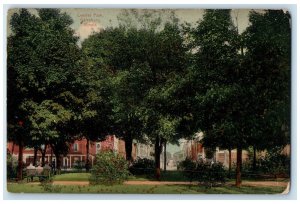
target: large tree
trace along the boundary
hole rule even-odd
[[[192,76],[192,83],[197,84],[194,109],[196,124],[205,134],[203,141],[205,146],[217,146],[237,149],[236,185],[241,186],[242,150],[252,146],[262,149],[279,144],[286,145],[286,137],[282,130],[286,131],[289,124],[289,44],[289,30],[288,15],[281,11],[266,11],[262,14],[256,13],[251,13],[250,18],[251,25],[243,35],[239,36],[237,31],[232,22],[230,15],[230,10],[207,10],[203,19],[194,32],[196,53],[195,58],[195,66],[191,67],[188,76]]]
[[[31,55],[27,53],[32,53],[35,49],[27,46],[29,41],[27,39],[30,34],[35,33],[37,29],[34,25],[37,25],[38,20],[35,16],[31,14],[26,10],[22,9],[19,14],[14,14],[11,19],[10,24],[13,35],[8,37],[7,53],[8,51],[7,67],[7,90],[7,107],[8,115],[7,113],[8,131],[8,140],[13,141],[14,143],[19,145],[18,166],[18,172],[17,176],[20,181],[22,179],[23,159],[23,147],[27,145],[27,141],[30,140],[30,124],[27,118],[27,113],[21,109],[21,106],[24,102],[26,97],[29,93],[28,87],[23,85],[27,80],[22,77],[23,73],[30,75],[27,71],[30,67],[26,63],[31,60]]]
[[[158,131],[161,136],[163,131],[156,128],[160,127],[165,131],[167,126],[162,123],[171,118],[166,110],[166,97],[159,94],[163,87],[165,82],[183,67],[185,51],[177,19],[173,15],[170,22],[162,25],[160,17],[156,12],[148,12],[136,13],[134,10],[126,14],[131,15],[137,20],[137,24],[133,24],[132,19],[125,15],[118,28],[108,28],[89,37],[83,44],[83,49],[91,56],[92,62],[99,70],[103,69],[111,71],[111,90],[113,90],[110,98],[113,108],[113,112],[110,118],[112,119],[112,131],[119,137],[125,140],[126,152],[126,158],[131,161],[132,139],[143,140],[145,135],[155,143],[159,144],[157,150],[161,149],[161,147],[166,138],[157,137]],[[159,157],[160,151],[156,151],[157,158]],[[172,119],[173,123],[176,120]],[[160,161],[157,161],[158,166]]]
[[[133,139],[143,141],[143,122],[141,117],[144,113],[141,110],[142,103],[146,94],[149,89],[151,81],[150,82],[149,76],[150,70],[148,64],[133,64],[129,70],[118,71],[116,75],[112,79],[112,89],[111,101],[113,105],[112,113],[111,118],[113,122],[113,131],[117,136],[125,140],[126,160],[131,161],[132,159],[132,147]]]
[[[128,46],[128,38],[125,37],[125,30],[122,28],[107,28],[97,33],[92,34],[90,37],[83,42],[82,47],[83,53],[85,57],[86,69],[86,73],[89,73],[89,86],[99,99],[94,101],[97,106],[94,110],[98,113],[96,118],[94,116],[94,120],[98,117],[98,121],[103,123],[102,124],[103,131],[99,134],[114,134],[118,137],[130,142],[130,145],[126,141],[126,150],[130,146],[132,146],[132,137],[128,130],[125,135],[125,129],[128,127],[127,108],[121,105],[124,104],[127,98],[134,97],[134,93],[126,94],[122,92],[126,86],[130,86],[130,84],[124,83],[124,79],[118,80],[120,78],[126,77],[127,70],[131,67],[131,59],[127,49],[131,49]],[[127,158],[131,160],[131,153],[126,152]],[[130,128],[134,125],[132,122]]]
[[[144,130],[145,134],[152,140],[155,145],[155,152],[156,174],[157,179],[160,179],[160,156],[163,145],[168,141],[172,142],[177,139],[179,139],[179,135],[177,129],[180,119],[173,105],[179,102],[176,100],[172,101],[169,95],[168,88],[176,83],[176,77],[182,73],[186,65],[186,50],[181,29],[176,18],[174,18],[172,22],[165,23],[162,30],[158,32],[153,32],[151,37],[145,40],[147,43],[146,48],[147,48],[145,57],[151,71],[150,78],[152,82],[151,87],[144,100],[143,110]]]
[[[89,149],[90,151],[90,142],[95,141],[104,140],[107,135],[111,133],[111,122],[109,116],[113,112],[111,111],[112,107],[109,98],[112,92],[110,88],[110,81],[108,80],[111,74],[103,69],[96,67],[92,61],[94,60],[90,55],[89,57],[85,45],[82,49],[82,59],[80,65],[81,69],[78,74],[74,83],[76,88],[77,88],[77,92],[74,94],[76,103],[71,103],[70,109],[74,110],[76,115],[74,119],[73,123],[76,127],[76,134],[78,139],[86,138],[86,159],[85,163],[86,171],[88,171],[91,167]]]
[[[49,136],[53,130],[52,128],[46,129],[53,126],[54,121],[46,121],[51,118],[38,117],[44,111],[49,111],[53,114],[57,114],[54,118],[59,116],[59,110],[68,112],[61,102],[64,98],[63,93],[76,90],[72,85],[80,56],[79,48],[77,44],[78,38],[74,36],[74,32],[70,27],[72,20],[67,14],[61,12],[57,9],[38,9],[36,16],[26,9],[22,9],[12,15],[10,22],[12,33],[8,40],[8,122],[9,126],[15,124],[14,118],[23,121],[24,124],[28,124],[28,131],[17,139],[21,145],[20,156],[22,153],[22,147],[26,140],[28,146],[32,146],[32,140],[44,142]],[[68,121],[64,120],[64,123],[54,127],[55,131],[59,131],[63,134],[67,131]],[[52,111],[55,106],[58,110]],[[19,163],[19,169],[21,169],[21,163]],[[19,177],[21,180],[21,171]]]
[[[255,150],[260,150],[271,149],[275,147],[283,147],[290,142],[289,132],[290,130],[291,77],[290,73],[291,67],[291,36],[290,17],[289,13],[281,10],[267,10],[261,13],[252,11],[249,16],[250,25],[243,34],[243,45],[246,49],[244,60],[241,67],[242,81],[243,86],[248,87],[248,99],[254,112],[248,117],[252,117],[251,124],[251,134],[249,140],[249,145],[253,146],[254,152],[253,166],[255,170],[256,163]]]
[[[245,112],[241,111],[243,107],[243,103],[246,98],[242,95],[243,91],[238,81],[239,77],[240,58],[239,53],[239,36],[237,30],[232,21],[230,10],[206,10],[203,19],[193,31],[192,36],[194,40],[195,65],[190,67],[187,76],[190,77],[190,81],[194,90],[195,97],[193,108],[193,113],[196,126],[196,130],[204,132],[204,145],[211,147],[217,146],[229,148],[227,149],[237,148],[237,167],[236,171],[237,185],[240,185],[240,173],[242,149],[247,146],[246,137],[246,131],[243,125],[247,122],[240,119],[245,117]]]

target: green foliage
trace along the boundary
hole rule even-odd
[[[197,165],[196,171],[198,172],[197,178],[200,183],[208,187],[222,185],[225,183],[225,179],[227,175],[227,173],[225,169],[224,168],[223,164],[219,163],[209,163],[199,162]]]
[[[69,122],[72,116],[72,112],[66,109],[61,105],[57,103],[52,100],[44,100],[42,103],[38,104],[32,101],[28,100],[21,107],[22,109],[27,110],[28,114],[29,114],[28,118],[31,123],[32,129],[30,133],[32,136],[32,140],[41,140],[40,143],[42,144],[51,139],[56,138],[60,136],[60,127]]]
[[[289,176],[290,174],[290,157],[286,155],[282,154],[282,148],[274,148],[268,151],[267,150],[266,156],[259,159],[258,160],[258,169],[265,173],[274,175],[275,177],[280,176]]]
[[[96,155],[96,159],[94,163],[94,165],[91,171],[91,176],[89,180],[91,184],[95,185],[96,184],[100,184],[111,185],[121,183],[127,179],[129,175],[128,167],[128,163],[127,162],[122,156],[110,151],[105,151],[107,152],[102,152]]]
[[[45,192],[50,193],[60,193],[62,189],[63,186],[59,185],[53,185],[53,181],[51,177],[50,179],[46,179],[41,181],[41,184],[40,184]]]
[[[181,27],[174,13],[168,13],[163,19],[161,12],[132,10],[123,12],[123,16],[119,16],[120,26],[115,28],[107,28],[98,33],[94,33],[82,43],[82,50],[77,43],[78,39],[71,27],[72,18],[58,9],[38,9],[35,15],[24,8],[12,15],[10,22],[12,33],[8,38],[7,52],[8,99],[7,103],[8,113],[8,134],[9,140],[32,147],[47,143],[52,147],[56,156],[68,153],[69,142],[84,137],[92,141],[102,139],[109,133],[115,134],[126,141],[126,146],[132,147],[132,139],[143,140],[147,137],[156,144],[155,153],[160,154],[162,144],[166,141],[172,142],[181,137],[188,137],[200,131],[204,133],[203,144],[209,148],[218,147],[230,149],[254,147],[258,150],[289,144],[290,128],[290,75],[291,33],[289,13],[281,10],[268,10],[259,13],[251,12],[249,16],[250,26],[240,35],[231,18],[231,10],[224,9],[218,10],[210,9],[205,11],[203,18],[194,29],[188,25]],[[271,156],[267,157],[265,166],[276,166]]]
[[[200,184],[209,187],[215,186],[222,185],[225,183],[225,179],[227,175],[223,165],[220,163],[215,163],[199,161],[193,161],[188,158],[187,158],[179,164],[179,168],[183,171],[184,177],[185,175],[188,179],[189,177],[190,182],[195,181],[199,181]]]
[[[284,178],[288,178],[290,175],[290,167],[291,165],[290,160],[290,156],[286,155],[282,152],[283,148],[281,147],[274,147],[272,148],[264,151],[257,154],[256,163],[255,168],[253,168],[253,155],[250,154],[249,160],[243,162],[243,177],[252,179],[255,178],[275,178],[279,177]]]
[[[73,35],[74,31],[69,27],[72,22],[70,17],[56,9],[39,9],[37,17],[30,13],[25,9],[21,9],[19,13],[14,13],[10,22],[12,30],[15,31],[9,38],[8,49],[8,67],[10,72],[13,68],[17,75],[17,84],[20,88],[19,92],[28,96],[34,96],[35,100],[38,97],[53,97],[62,90],[66,88],[64,85],[69,84],[68,80],[72,80],[72,72],[75,71],[76,65],[76,61],[80,58],[79,48],[76,44],[78,38]]]
[[[139,158],[135,160],[129,168],[130,173],[132,173],[134,175],[142,175],[153,174],[155,167],[155,161],[150,159],[144,158]]]
[[[241,84],[247,88],[248,101],[246,107],[253,112],[249,117],[248,123],[251,127],[248,141],[250,145],[254,145],[258,149],[271,148],[275,146],[283,146],[289,143],[290,109],[291,100],[290,91],[290,87],[291,79],[290,75],[291,65],[291,36],[290,17],[289,13],[282,10],[267,10],[263,13],[251,12],[249,16],[250,24],[243,35],[243,40],[247,50],[244,57],[242,67],[240,68],[242,76]]]
[[[17,169],[18,163],[17,159],[10,154],[8,152],[6,161],[7,175],[7,179],[9,180],[11,179],[15,179],[17,176]]]
[[[213,159],[214,155],[214,148],[205,148],[205,157],[208,159]]]
[[[232,22],[229,10],[206,10],[203,19],[192,32],[194,48],[196,49],[194,66],[188,68],[189,81],[185,84],[196,89],[194,97],[194,106],[190,106],[196,126],[195,131],[201,130],[205,133],[203,141],[205,146],[218,146],[224,148],[232,149],[238,146],[245,148],[252,145],[259,149],[267,148],[276,145],[284,145],[288,142],[289,132],[289,123],[290,91],[289,87],[290,53],[290,39],[289,14],[279,10],[267,10],[263,13],[250,12],[250,25],[244,33],[240,35]]]
[[[79,160],[75,161],[75,163],[73,164],[73,168],[77,170],[77,171],[81,171],[85,166],[84,162]]]
[[[183,171],[185,177],[187,177],[190,181],[191,183],[194,179],[195,181],[196,175],[197,177],[197,172],[195,172],[197,164],[192,160],[188,158],[186,158],[186,159],[180,162],[178,166],[178,169]]]
[[[78,71],[78,63],[81,56],[77,42],[78,38],[74,35],[74,31],[69,27],[72,23],[71,17],[57,9],[37,9],[37,15],[30,12],[26,9],[21,9],[13,14],[10,23],[12,33],[8,38],[8,46],[7,44],[8,56],[7,62],[8,68],[8,124],[9,140],[31,147],[49,143],[52,147],[56,146],[54,153],[57,155],[65,154],[68,149],[66,143],[73,140],[69,135],[72,129],[70,125],[74,118],[74,111],[71,107],[71,104],[76,102],[75,98],[68,97],[72,100],[66,101],[63,93],[69,92],[71,96],[76,89],[73,85]],[[15,124],[19,120],[23,121],[22,127],[17,128]],[[16,134],[19,128],[23,131]]]
[[[194,44],[194,48],[198,48],[195,54],[195,65],[188,68],[188,74],[191,78],[190,82],[196,90],[194,97],[194,104],[191,108],[198,127],[195,131],[201,130],[205,133],[203,142],[205,146],[227,146],[230,142],[231,146],[244,145],[239,139],[241,135],[234,132],[240,123],[237,117],[240,111],[238,103],[240,100],[240,86],[237,82],[238,78],[238,67],[239,63],[238,46],[239,39],[237,30],[234,25],[231,18],[231,10],[206,10],[202,21],[199,21],[197,28],[193,30]]]
[[[165,19],[167,23],[163,24],[160,18],[161,13],[156,11],[151,11],[125,10],[119,17],[120,25],[116,28],[108,28],[98,33],[95,33],[82,43],[83,51],[87,57],[89,66],[100,77],[102,72],[107,72],[107,79],[110,89],[110,95],[107,101],[110,102],[112,113],[108,113],[108,118],[111,122],[110,126],[112,133],[126,141],[126,149],[130,150],[132,138],[143,142],[147,138],[153,141],[159,137],[168,140],[177,140],[176,128],[179,123],[179,119],[173,116],[174,111],[168,108],[169,99],[167,94],[161,94],[164,86],[164,82],[176,76],[176,72],[181,72],[184,67],[185,59],[185,49],[180,28],[178,24],[178,19],[172,14]],[[131,157],[126,150],[126,152],[127,159]],[[136,21],[139,25],[135,25]]]
[[[202,141],[205,147],[218,147],[229,149],[245,149],[252,145],[259,150],[276,146],[285,146],[289,141],[290,111],[290,33],[289,13],[281,10],[267,10],[261,13],[251,12],[249,17],[250,25],[243,34],[239,34],[238,30],[233,23],[230,10],[206,10],[202,20],[198,24],[196,28],[191,30],[192,39],[191,44],[194,52],[193,56],[194,62],[192,66],[188,67],[186,75],[188,79],[182,80],[179,94],[184,89],[188,93],[186,103],[190,105],[187,110],[186,116],[192,115],[182,121],[184,129],[189,129],[193,132],[203,131],[204,137]]]

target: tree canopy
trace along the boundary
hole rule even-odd
[[[201,131],[204,133],[203,143],[205,147],[218,147],[237,150],[237,186],[241,181],[242,150],[250,147],[255,149],[262,150],[289,144],[291,93],[290,95],[291,46],[290,13],[279,10],[252,11],[249,15],[250,24],[241,35],[232,20],[230,9],[207,9],[195,28],[188,24],[180,25],[179,20],[172,11],[164,19],[158,11],[145,11],[141,13],[136,10],[125,11],[119,18],[119,26],[109,27],[93,33],[79,45],[79,40],[71,26],[73,22],[72,18],[58,9],[37,9],[36,15],[23,8],[12,15],[10,22],[12,33],[8,38],[7,80],[8,96],[7,106],[8,112],[8,139],[22,146],[36,147],[45,144],[51,146],[58,160],[60,156],[68,152],[70,143],[77,139],[87,138],[87,150],[90,141],[103,140],[107,134],[113,134],[126,141],[126,160],[132,160],[132,145],[133,139],[143,142],[149,140],[154,144],[157,175],[159,180],[161,148],[167,142],[176,142],[180,138],[188,138]],[[22,155],[19,154],[19,166],[21,170]],[[89,150],[85,166],[89,166]]]

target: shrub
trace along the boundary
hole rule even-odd
[[[39,184],[43,187],[44,191],[51,193],[57,193],[61,192],[62,188],[62,186],[58,185],[53,185],[53,179],[51,178],[49,179],[45,179],[41,180],[41,184]]]
[[[8,180],[15,179],[17,176],[17,169],[18,163],[17,159],[10,154],[8,152],[7,157],[7,178]]]
[[[102,152],[96,155],[96,159],[93,167],[91,171],[91,175],[89,180],[91,184],[96,185],[94,184],[99,184],[112,185],[117,183],[121,183],[127,179],[129,175],[128,166],[127,161],[121,156],[115,153],[110,151],[105,151],[107,152]]]
[[[75,161],[74,165],[73,163],[73,168],[77,171],[83,171],[81,170],[85,167],[85,163],[82,161],[76,160],[78,161]]]
[[[196,162],[192,161],[190,158],[186,158],[186,159],[180,162],[178,166],[178,170],[182,170],[185,177],[187,177],[190,181],[191,183],[194,179],[195,181],[196,175],[197,177],[196,166],[197,166]]]
[[[226,171],[224,167],[221,163],[214,163],[199,161],[195,162],[190,159],[187,158],[179,164],[179,169],[183,171],[184,175],[191,181],[199,181],[200,184],[209,187],[220,185],[224,184],[225,182],[226,175]]]
[[[282,154],[282,148],[278,147],[274,147],[274,148],[267,151],[265,156],[257,156],[256,164],[256,168],[254,170],[253,167],[253,154],[248,161],[244,162],[243,163],[243,168],[242,166],[243,172],[243,177],[247,177],[252,178],[256,177],[259,178],[263,177],[263,178],[272,176],[273,177],[288,177],[290,173],[290,157],[286,155]]]
[[[218,163],[209,163],[199,162],[197,165],[196,171],[198,172],[197,176],[197,180],[203,185],[209,187],[215,186],[222,185],[225,183],[226,173],[226,171],[221,163],[217,162]]]
[[[155,161],[150,159],[144,158],[139,158],[133,162],[129,169],[129,170],[132,174],[137,175],[153,174],[155,167]]]
[[[206,159],[212,160],[214,156],[215,150],[214,152],[214,148],[208,147],[206,147],[205,150]]]
[[[268,151],[265,157],[260,159],[259,160],[259,166],[262,172],[263,171],[265,173],[269,173],[275,176],[275,177],[280,176],[286,176],[290,174],[290,157],[281,153],[281,149],[279,148],[275,148],[273,149]]]

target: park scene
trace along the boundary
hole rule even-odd
[[[7,19],[7,90],[6,185],[8,193],[73,193],[96,194],[287,194],[290,188],[291,154],[290,134],[291,126],[291,17],[288,10],[211,9],[89,9],[20,8],[8,10]]]

